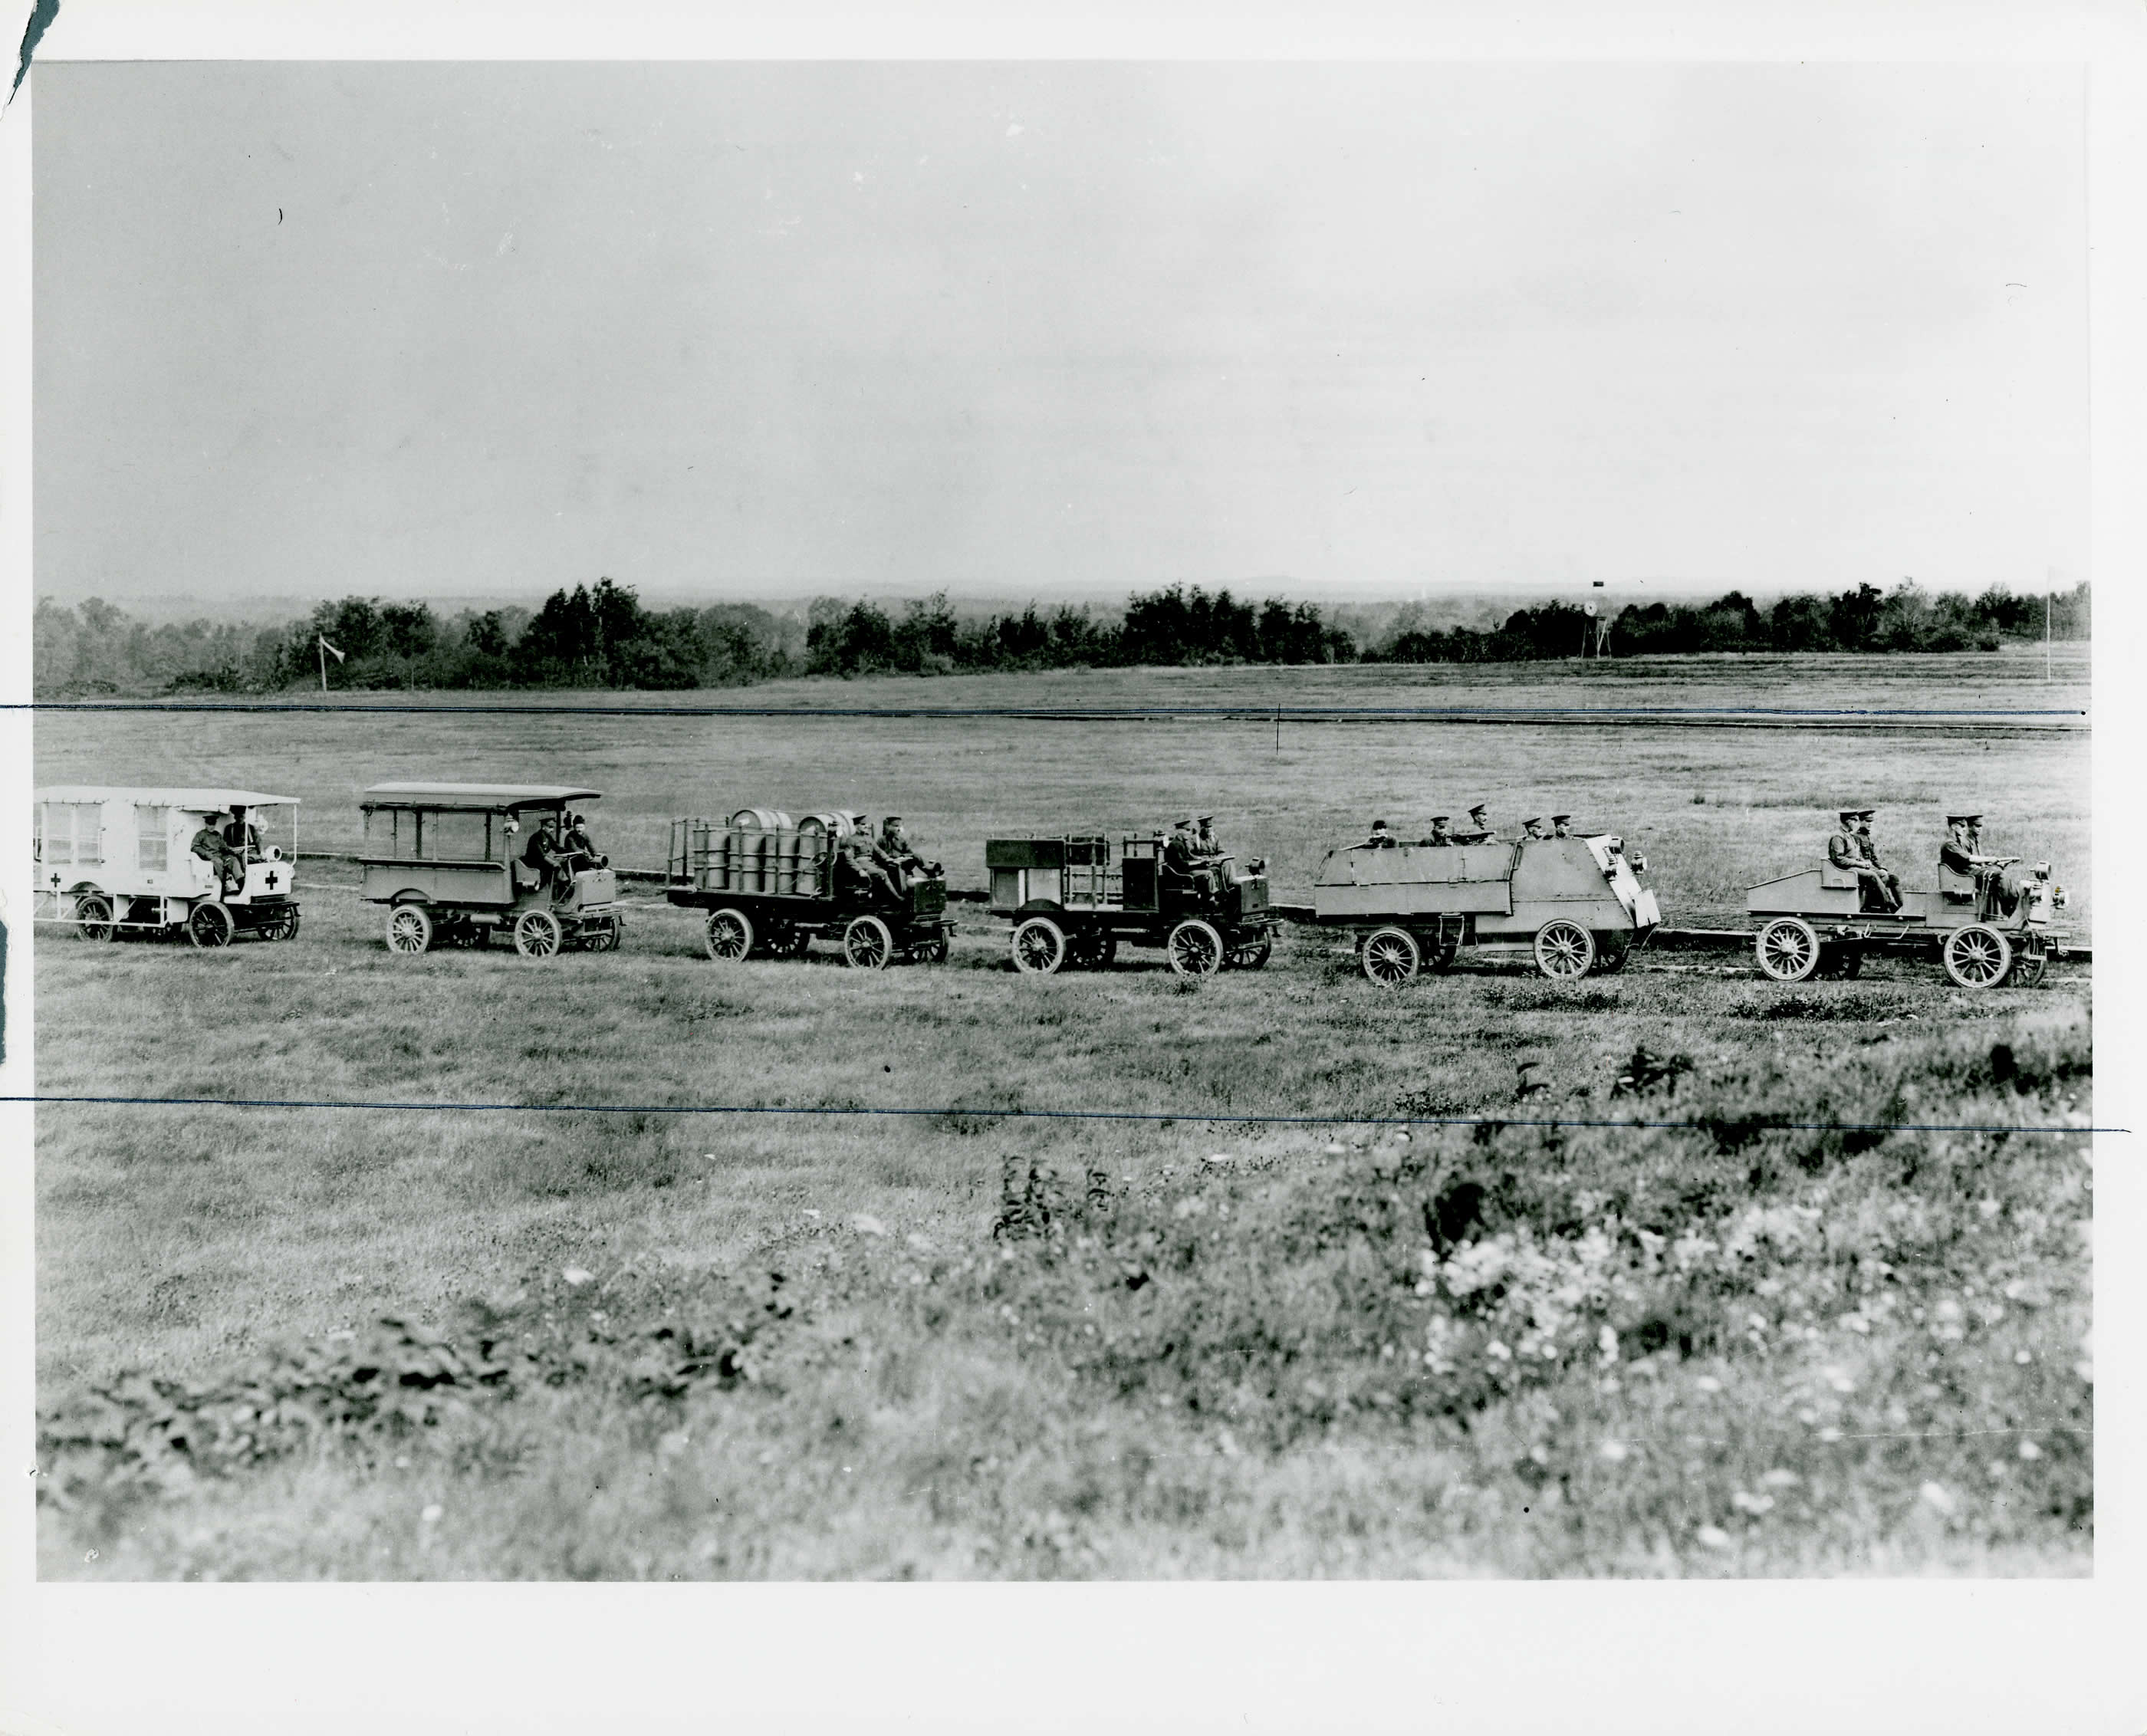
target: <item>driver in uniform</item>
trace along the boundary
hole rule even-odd
[[[226,898],[233,897],[243,889],[245,868],[242,857],[233,848],[216,823],[219,815],[208,815],[191,839],[190,853],[209,863],[217,873],[220,890]]]

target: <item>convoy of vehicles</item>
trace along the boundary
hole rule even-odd
[[[398,783],[377,785],[364,793],[361,898],[388,906],[386,938],[390,950],[404,957],[421,954],[437,946],[482,948],[496,931],[506,933],[523,957],[550,958],[568,946],[596,952],[616,949],[622,933],[615,873],[606,865],[554,860],[564,853],[563,819],[573,803],[598,799],[598,791],[573,787]]]
[[[671,822],[664,895],[673,905],[708,911],[705,943],[709,957],[720,962],[801,956],[815,938],[838,941],[846,963],[858,968],[880,969],[897,959],[943,963],[957,924],[947,916],[947,883],[943,873],[909,870],[873,860],[871,841],[861,815],[845,810],[806,816],[794,823],[781,810],[740,809],[723,823],[691,817]]]
[[[1660,923],[1655,895],[1639,883],[1645,861],[1626,856],[1621,839],[1605,835],[1451,845],[1359,845],[1329,852],[1314,883],[1314,917],[1321,927],[1349,933],[1358,963],[1367,978],[1391,988],[1406,983],[1424,967],[1442,973],[1451,968],[1464,948],[1525,945],[1541,974],[1559,981],[1619,968]]]
[[[1340,937],[1366,978],[1392,988],[1453,968],[1465,953],[1526,957],[1544,977],[1564,982],[1619,968],[1663,927],[1644,862],[1614,834],[1414,845],[1369,841],[1327,853],[1307,908],[1271,905],[1264,866],[1164,835],[1071,833],[988,839],[983,850],[991,913],[1008,921],[1012,968],[1027,975],[1109,966],[1121,944],[1160,948],[1171,970],[1189,978],[1265,966],[1285,916]],[[622,934],[618,873],[595,852],[573,808],[599,798],[585,787],[395,783],[366,791],[359,897],[386,907],[386,944],[398,956],[483,945],[503,933],[525,958],[617,948]],[[37,792],[34,831],[38,918],[98,940],[183,933],[198,948],[220,948],[241,937],[286,941],[298,933],[295,798],[241,789],[56,786]],[[892,854],[850,810],[803,816],[749,808],[722,820],[674,818],[662,881],[669,903],[706,912],[705,948],[716,961],[799,957],[815,938],[835,942],[852,967],[945,962],[955,932],[945,873],[901,846]],[[2047,864],[1980,858],[1974,873],[1939,868],[1936,884],[1879,909],[1854,871],[1825,863],[1754,886],[1745,901],[1756,929],[1684,934],[1686,943],[1752,944],[1760,972],[1778,983],[1856,975],[1872,952],[1934,958],[1962,989],[2034,986],[2070,943],[2055,923],[2066,899]]]
[[[1279,917],[1269,908],[1268,883],[1261,863],[1239,868],[1227,853],[1185,854],[1182,860],[1160,833],[1113,839],[1099,833],[987,840],[985,849],[991,910],[1011,921],[1010,950],[1014,968],[1025,973],[1052,975],[1066,965],[1099,969],[1112,963],[1119,943],[1163,948],[1170,968],[1183,977],[1206,977],[1223,968],[1259,969],[1269,961]]]
[[[197,948],[219,948],[240,938],[288,941],[298,933],[301,914],[295,883],[298,798],[231,788],[57,786],[37,791],[33,819],[38,920],[72,925],[91,941],[184,933]],[[196,843],[207,833],[215,842],[214,853],[197,853]],[[258,818],[264,810],[274,811],[265,826]],[[271,830],[288,842],[269,840]]]

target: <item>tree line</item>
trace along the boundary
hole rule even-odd
[[[1714,653],[1913,653],[1986,651],[2044,634],[2074,641],[2089,636],[2089,594],[2085,583],[2050,598],[1993,586],[1978,595],[1927,592],[1914,585],[1785,596],[1764,610],[1737,590],[1709,603],[1629,604],[1603,624],[1577,605],[1559,601],[1515,609],[1494,625],[1422,626],[1418,605],[1388,615],[1354,609],[1354,631],[1311,604],[1176,585],[1131,597],[1119,612],[1072,606],[961,616],[942,592],[890,609],[869,599],[817,598],[801,617],[745,603],[650,609],[630,587],[607,579],[553,593],[536,611],[509,607],[439,615],[428,605],[348,596],[280,627],[193,622],[153,627],[97,598],[73,608],[40,598],[33,617],[33,684],[41,698],[102,693],[269,693],[314,683],[327,655],[331,686],[341,688],[723,688],[794,675],[853,676],[1164,665],[1509,663],[1600,653],[1612,657]]]

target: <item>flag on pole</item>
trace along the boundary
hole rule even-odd
[[[328,692],[325,663],[326,654],[332,652],[337,656],[339,663],[346,660],[345,653],[326,640],[324,635],[317,632],[317,658],[318,662],[321,688],[323,693]]]
[[[339,663],[346,660],[345,653],[326,640],[324,636],[316,634],[322,649],[336,656]]]

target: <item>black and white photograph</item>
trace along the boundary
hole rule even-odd
[[[68,56],[65,7],[17,83],[23,453],[7,470],[22,813],[6,885],[6,1053],[24,1222],[23,1578],[46,1595],[248,1585],[634,1584],[674,1611],[713,1584],[956,1585],[1511,1587],[1554,1580],[1725,1608],[1765,1586],[2101,1592],[2096,1401],[2098,1184],[2137,1149],[2094,1075],[2097,983],[2124,995],[2125,857],[2094,873],[2094,614],[2139,579],[2099,555],[2096,243],[2114,218],[2090,175],[2098,93],[2085,53],[1734,57],[1056,53]],[[1224,1700],[1216,1727],[1305,1728],[1303,1714]],[[2124,802],[2131,743],[2104,728],[2102,803]]]

